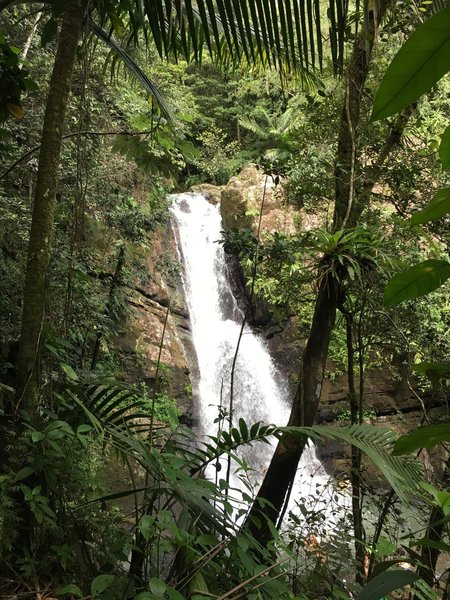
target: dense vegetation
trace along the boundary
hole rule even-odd
[[[277,1],[88,3],[84,0],[19,4],[0,0],[0,438],[0,595],[5,598],[181,599],[294,598],[449,598],[448,471],[450,432],[447,408],[450,311],[448,291],[450,128],[448,124],[450,9],[437,3],[379,2],[372,6]],[[169,222],[170,193],[201,183],[223,185],[250,162],[281,183],[284,210],[295,216],[296,232],[259,235],[259,209],[237,216],[238,226],[223,232],[224,251],[237,257],[252,302],[263,302],[273,324],[291,320],[298,340],[308,339],[299,356],[291,417],[285,428],[222,417],[229,424],[210,440],[195,440],[194,432],[179,423],[179,407],[193,393],[189,383],[181,390],[163,354],[165,328],[180,278],[180,265],[161,241]],[[296,498],[300,513],[285,511],[297,467],[308,439],[341,441],[351,447],[348,474],[351,509],[332,535],[321,537],[324,513],[314,507],[315,498]],[[158,351],[146,378],[120,347],[119,335],[134,309],[132,292],[148,288],[148,255],[154,253],[153,266],[169,290],[161,332],[152,332]],[[378,415],[366,401],[365,376],[372,369],[386,371],[406,384],[420,414],[418,430],[405,436],[368,423]],[[334,425],[314,425],[324,381],[345,375],[349,407]],[[271,440],[278,444],[258,492],[253,488],[249,466],[238,455],[239,446]],[[221,457],[238,465],[244,491],[238,507],[231,505],[228,476],[214,484],[203,477],[205,468]],[[373,486],[374,470],[368,459],[382,472],[383,484]],[[319,227],[304,227],[310,217]]]

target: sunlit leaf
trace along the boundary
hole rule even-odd
[[[417,225],[441,218],[450,212],[450,188],[446,188],[438,191],[430,203],[423,209],[415,213],[411,218],[411,225]]]
[[[77,381],[79,378],[75,371],[74,370],[71,366],[64,362],[60,362],[60,366],[69,380],[73,381]]]
[[[415,573],[403,570],[392,570],[379,574],[368,582],[357,596],[357,600],[379,600],[393,591],[411,584],[418,580],[419,576]]]
[[[397,547],[397,545],[389,540],[383,536],[381,536],[375,548],[374,547],[374,552],[377,557],[384,557],[390,555],[394,553]]]
[[[409,299],[413,299],[429,293],[441,286],[450,276],[450,263],[442,260],[430,259],[412,267],[394,276],[388,283],[384,292],[384,301],[386,305],[395,305]]]
[[[372,116],[372,121],[378,120],[394,114],[418,99],[421,95],[427,91],[446,73],[450,70],[450,7],[447,7],[423,23],[410,37],[403,45],[392,61],[382,81],[374,101]]]
[[[396,441],[393,452],[394,455],[401,455],[414,452],[420,448],[431,448],[441,442],[450,442],[450,423],[444,423],[421,428],[409,434],[402,436]]]

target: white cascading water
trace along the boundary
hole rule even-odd
[[[228,415],[230,402],[230,384],[234,357],[239,339],[240,343],[234,371],[233,394],[233,426],[242,417],[248,425],[258,422],[283,426],[287,423],[289,415],[289,394],[287,382],[276,368],[263,340],[246,325],[240,338],[243,315],[236,302],[228,280],[224,251],[218,241],[221,236],[221,219],[218,207],[210,203],[200,194],[187,193],[175,195],[171,211],[178,225],[179,250],[185,267],[184,282],[185,292],[191,320],[193,341],[196,350],[199,370],[198,394],[199,398],[198,416],[200,435],[216,435],[218,430],[217,420],[220,410]],[[320,499],[316,490],[325,490],[328,482],[328,476],[316,456],[314,445],[304,451],[290,504],[300,497],[315,497],[316,509],[328,511],[330,500],[327,493]],[[258,444],[245,449],[244,456],[260,482],[274,449],[264,444]],[[236,478],[231,478],[232,485],[238,485]],[[219,475],[225,479],[225,472]]]

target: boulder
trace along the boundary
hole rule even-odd
[[[213,204],[218,204],[220,201],[222,189],[222,186],[217,186],[212,184],[204,183],[205,184],[194,185],[190,187],[188,191],[195,193],[198,193],[204,196],[207,200]]]
[[[254,165],[249,165],[237,176],[231,178],[227,185],[223,188],[221,196],[221,213],[225,229],[240,228],[250,228],[256,233],[259,223],[259,217],[262,206],[261,229],[261,235],[263,239],[265,235],[278,231],[289,234],[295,233],[296,229],[293,209],[283,204],[284,196],[282,185],[277,185],[274,176],[267,176]]]

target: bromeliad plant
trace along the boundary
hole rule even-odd
[[[255,292],[269,302],[272,307],[284,307],[291,311],[298,312],[298,304],[308,302],[307,286],[328,274],[339,284],[345,282],[345,286],[363,285],[369,275],[393,264],[390,254],[389,240],[379,230],[365,227],[357,227],[332,233],[322,229],[294,236],[287,235],[276,232],[264,241],[259,250]],[[224,250],[238,256],[247,273],[253,265],[251,254],[256,240],[249,229],[227,231],[224,237]]]

